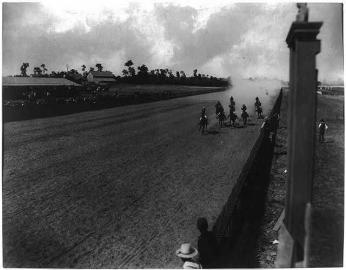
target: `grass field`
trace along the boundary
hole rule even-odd
[[[86,111],[97,110],[114,107],[158,101],[181,97],[197,95],[222,91],[226,91],[226,87],[210,87],[192,86],[170,85],[144,85],[121,84],[112,86],[109,91],[101,92],[82,92],[78,97],[52,98],[48,100],[40,99],[35,102],[29,102],[26,100],[8,101],[4,102],[3,111],[3,118],[4,122],[16,121],[70,114]]]
[[[181,268],[181,262],[175,255],[175,251],[184,241],[196,245],[198,234],[195,223],[198,217],[205,216],[212,226],[225,203],[259,133],[261,121],[254,119],[247,128],[213,128],[213,132],[203,136],[196,130],[201,107],[206,106],[211,124],[215,123],[214,107],[215,101],[201,100],[197,98],[182,98],[56,117],[8,123],[4,124],[3,217],[3,253],[5,267],[19,267],[130,268]]]
[[[195,86],[173,85],[153,85],[147,84],[149,85],[143,84],[138,85],[126,84],[118,84],[120,85],[115,85],[110,88],[110,92],[118,91],[120,95],[121,94],[125,94],[130,93],[128,94],[139,93],[159,93],[163,92],[182,93],[191,93],[203,91],[206,92],[212,91],[223,90],[226,88],[224,87],[211,87]]]
[[[315,165],[313,190],[312,213],[312,228],[311,243],[309,267],[341,267],[343,260],[344,213],[344,96],[338,96],[318,95],[317,106],[317,119],[316,126],[321,118],[325,120],[329,128],[326,133],[326,143],[320,143],[316,140],[315,157]],[[287,120],[288,100],[287,95],[283,98],[280,128],[278,132],[277,143],[275,150],[275,157],[273,161],[272,176],[272,180],[270,184],[267,199],[267,207],[262,228],[262,233],[259,245],[261,248],[258,256],[261,268],[274,268],[277,251],[277,245],[273,245],[272,241],[278,238],[278,232],[273,229],[281,214],[285,206],[287,181],[287,174],[284,172],[287,167]],[[318,141],[318,134],[316,129],[316,138]]]

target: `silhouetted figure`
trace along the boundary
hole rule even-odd
[[[309,12],[309,10],[307,6],[307,3],[297,3],[298,12],[296,16],[296,22],[304,22],[304,23],[308,22]]]
[[[247,122],[247,118],[249,117],[248,113],[246,112],[247,108],[244,103],[241,109],[242,111],[241,118],[242,116],[244,126],[246,126]]]
[[[199,218],[197,221],[197,227],[201,234],[199,237],[198,242],[198,248],[200,255],[200,261],[204,269],[205,268],[215,268],[216,259],[217,253],[217,243],[216,238],[212,232],[208,230],[208,223],[206,219],[204,218]]]
[[[319,132],[319,142],[323,142],[325,141],[324,134],[325,136],[325,132],[328,128],[328,127],[325,122],[324,119],[321,119],[319,125],[318,124]]]
[[[200,269],[202,268],[200,263],[199,263],[197,259],[198,251],[196,248],[192,247],[190,243],[185,243],[181,245],[180,250],[179,248],[176,252],[176,254],[183,262],[183,269]]]

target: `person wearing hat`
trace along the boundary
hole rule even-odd
[[[198,250],[196,248],[192,247],[190,243],[183,243],[180,248],[176,251],[176,255],[184,262],[183,267],[183,269],[202,269],[200,262],[199,264],[196,258],[198,254]]]
[[[324,136],[325,132],[328,128],[328,127],[325,122],[324,119],[321,119],[318,126],[319,130],[319,142],[324,142],[325,140]]]

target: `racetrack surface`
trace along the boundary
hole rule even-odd
[[[5,267],[114,268],[180,268],[182,263],[175,255],[175,251],[184,241],[196,245],[198,234],[196,223],[198,217],[206,217],[211,226],[215,221],[227,199],[259,133],[261,121],[253,118],[252,124],[245,128],[212,128],[213,132],[202,136],[198,131],[197,123],[202,105],[206,106],[209,118],[215,123],[214,102],[188,98],[178,99],[50,118],[8,123],[4,124],[3,211],[3,254]]]

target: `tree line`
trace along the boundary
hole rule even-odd
[[[208,86],[227,86],[231,85],[231,81],[230,77],[226,78],[219,78],[217,77],[199,73],[197,69],[193,70],[192,76],[187,76],[184,71],[177,71],[173,72],[172,70],[167,68],[163,69],[154,69],[150,70],[144,63],[136,68],[132,60],[128,60],[124,65],[125,68],[122,71],[122,76],[115,76],[117,83],[160,84],[174,84],[185,85]],[[45,64],[42,64],[33,68],[33,73],[29,76],[36,77],[42,77],[65,78],[77,83],[83,84],[87,84],[87,77],[90,72],[95,71],[102,72],[104,68],[99,62],[93,67],[89,67],[88,71],[86,65],[81,66],[81,73],[76,69],[68,69],[65,71],[52,71],[49,73]],[[16,76],[21,76],[28,77],[27,71],[29,67],[29,63],[23,63],[20,68],[21,74]]]

